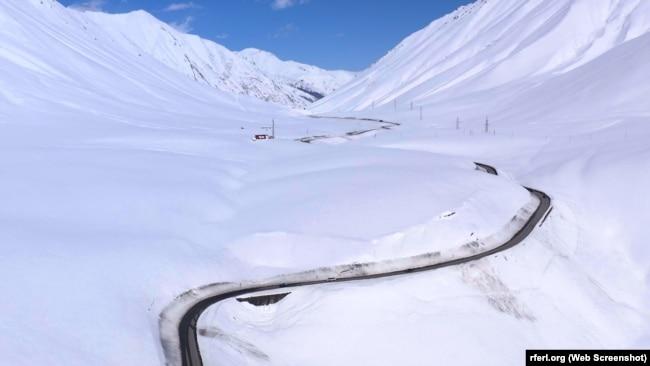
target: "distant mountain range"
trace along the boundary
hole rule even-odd
[[[247,49],[240,52],[234,52],[212,41],[193,35],[180,32],[146,12],[140,10],[124,14],[109,14],[98,12],[85,12],[86,18],[95,23],[110,35],[111,41],[121,44],[123,48],[136,55],[147,55],[201,83],[232,93],[251,96],[266,101],[297,108],[303,108],[329,94],[354,78],[354,73],[345,71],[329,71],[313,66],[291,61],[282,61],[271,53],[255,49]]]

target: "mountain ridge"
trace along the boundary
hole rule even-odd
[[[556,0],[552,1],[530,0],[523,1],[509,0],[498,1],[480,0],[455,10],[406,38],[370,68],[361,73],[355,80],[310,107],[315,112],[326,113],[330,111],[359,111],[377,108],[391,108],[395,104],[410,102],[420,105],[430,105],[440,102],[500,88],[532,88],[559,75],[571,72],[625,43],[650,32],[650,2],[637,0]]]
[[[127,13],[116,14],[88,11],[82,12],[85,16],[107,32],[113,41],[121,44],[134,55],[148,54],[167,66],[203,84],[238,95],[248,95],[262,100],[296,108],[304,108],[346,83],[354,77],[353,73],[339,70],[331,71],[292,61],[283,61],[266,51],[251,52],[252,49],[236,52],[229,49],[213,41],[179,31],[144,10],[138,10]]]

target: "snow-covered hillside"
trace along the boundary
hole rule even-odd
[[[397,278],[297,288],[277,305],[260,308],[233,300],[210,308],[199,321],[199,341],[205,364],[330,366],[352,363],[363,365],[522,365],[524,348],[650,348],[650,251],[647,244],[650,200],[650,103],[650,40],[646,0],[482,0],[442,19],[413,36],[350,85],[318,105],[317,111],[402,122],[400,127],[357,135],[345,132],[379,128],[371,121],[305,117],[305,113],[193,81],[192,66],[180,73],[186,50],[195,66],[212,55],[217,61],[199,69],[217,80],[229,68],[254,79],[261,64],[268,82],[284,91],[282,78],[328,89],[330,78],[301,76],[300,65],[282,64],[262,53],[246,49],[235,57],[218,46],[175,32],[144,13],[111,16],[73,11],[52,0],[1,0],[0,13],[0,279],[0,364],[16,366],[50,365],[151,366],[164,364],[158,324],[160,312],[182,292],[214,282],[238,282],[337,264],[349,264],[445,250],[498,233],[530,199],[522,184],[550,193],[554,209],[521,245],[475,262]],[[252,142],[252,134],[264,133],[273,118],[278,139]],[[495,177],[476,170],[472,161],[494,164],[501,174]],[[294,140],[305,135],[336,136],[306,144]],[[120,21],[134,38],[122,37]],[[487,134],[483,132],[486,113],[491,116]]]
[[[73,11],[52,0],[4,0],[0,2],[0,278],[0,315],[0,363],[17,366],[48,365],[159,365],[163,363],[158,326],[159,312],[183,291],[216,281],[235,281],[301,269],[423,251],[463,244],[472,235],[488,236],[499,231],[528,199],[527,192],[513,181],[477,172],[471,161],[423,153],[341,144],[305,144],[294,140],[305,135],[344,135],[347,131],[377,127],[373,122],[307,118],[301,113],[247,96],[238,96],[195,82],[148,54],[136,54],[85,13]],[[251,135],[264,132],[274,118],[276,123],[277,140],[253,143]],[[337,142],[354,142],[364,136],[342,137]],[[457,212],[451,221],[443,216],[451,211]]]
[[[282,61],[270,53],[256,50],[245,50],[239,53],[230,50],[214,42],[193,35],[180,32],[144,11],[136,11],[125,14],[109,14],[98,12],[85,12],[85,18],[97,24],[105,31],[109,38],[101,41],[117,42],[133,55],[148,55],[201,83],[235,94],[252,96],[259,99],[292,107],[303,108],[333,91],[352,79],[355,74],[344,71],[329,71],[291,61]]]
[[[399,135],[379,135],[372,145],[472,158],[493,163],[529,186],[544,188],[554,199],[552,219],[525,245],[500,258],[429,277],[438,284],[429,288],[426,279],[411,278],[394,286],[396,294],[391,300],[366,287],[297,291],[297,297],[277,307],[273,319],[283,319],[270,327],[267,315],[249,308],[244,311],[228,309],[213,317],[213,323],[230,330],[226,317],[234,315],[265,328],[260,332],[254,327],[231,332],[240,339],[259,339],[260,349],[276,352],[276,345],[308,338],[307,334],[349,345],[372,336],[372,350],[348,350],[358,358],[345,357],[345,362],[385,365],[402,364],[417,365],[429,344],[441,345],[423,357],[431,364],[521,365],[523,348],[649,348],[650,342],[650,254],[647,243],[647,223],[650,219],[650,198],[646,192],[650,182],[650,31],[650,1],[638,0],[479,0],[438,20],[408,38],[351,83],[313,106],[314,112],[382,118],[404,122]],[[502,315],[474,309],[475,290],[525,302],[529,321],[518,320],[515,303],[501,306]],[[342,303],[351,296],[366,297],[378,294],[376,301],[344,314]],[[304,353],[280,356],[300,365],[316,347],[316,343],[303,343]],[[271,330],[302,323],[307,329],[290,328],[280,337]],[[320,364],[339,364],[343,359],[333,356]],[[419,300],[439,309],[409,305]],[[579,300],[575,291],[592,294]],[[472,347],[458,347],[458,338]],[[366,327],[350,327],[351,320]],[[374,318],[389,319],[382,323],[374,322]]]
[[[324,70],[314,66],[299,63],[291,61],[283,61],[279,59],[274,55],[268,52],[256,49],[248,48],[237,53],[252,65],[256,67],[274,79],[296,88],[311,95],[314,101],[330,94],[353,79],[356,75],[347,71],[334,71]]]
[[[492,99],[509,106],[513,105],[513,95],[521,96],[522,92],[531,93],[563,75],[578,75],[581,67],[624,44],[647,33],[650,28],[650,2],[643,0],[479,0],[433,22],[428,26],[407,38],[369,69],[334,95],[319,102],[313,109],[317,111],[346,110],[367,110],[384,107],[388,111],[413,104],[431,109],[439,108],[436,103],[452,102],[466,115],[476,104],[472,97],[481,92],[506,93]],[[603,87],[602,77],[626,77],[625,72],[630,70],[629,62],[639,62],[632,70],[641,69],[640,63],[648,61],[635,54],[636,59],[610,65],[598,78],[576,77],[581,83],[574,91]],[[589,96],[593,105],[607,102],[608,93]],[[482,115],[495,111],[481,102]],[[457,102],[466,97],[466,102]]]

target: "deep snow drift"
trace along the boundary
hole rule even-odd
[[[185,290],[216,281],[237,281],[327,265],[409,254],[487,236],[500,229],[529,198],[518,183],[477,172],[471,160],[445,157],[423,152],[402,151],[354,144],[382,133],[336,139],[338,144],[304,144],[294,140],[304,135],[343,135],[349,131],[377,127],[371,122],[309,118],[278,106],[222,92],[184,77],[150,55],[135,55],[82,12],[70,11],[54,1],[12,0],[0,2],[0,108],[1,236],[0,274],[7,280],[2,282],[0,349],[3,363],[15,365],[158,365],[162,362],[157,323],[160,310]],[[254,144],[250,138],[268,125],[275,118],[278,140]]]
[[[468,265],[389,280],[298,289],[277,305],[260,309],[234,301],[212,308],[202,321],[205,363],[300,365],[373,364],[521,364],[524,347],[650,347],[649,252],[644,239],[650,204],[646,190],[650,183],[650,108],[643,98],[650,83],[646,1],[480,1],[432,24],[436,32],[416,34],[381,61],[350,86],[325,99],[315,110],[329,114],[371,116],[404,122],[397,130],[344,137],[346,131],[374,128],[373,122],[311,118],[253,98],[225,93],[186,77],[152,54],[137,54],[89,15],[69,10],[50,0],[7,0],[0,2],[0,257],[1,293],[0,353],[3,363],[14,365],[161,365],[157,315],[177,294],[207,283],[261,278],[320,266],[403,256],[443,248],[496,232],[527,200],[520,183],[540,188],[554,196],[554,211],[530,240],[506,253]],[[253,144],[250,136],[263,131],[275,118],[278,140]],[[472,161],[492,163],[505,174],[495,178],[475,170]],[[324,134],[343,137],[303,145],[294,138]],[[442,62],[447,53],[452,63],[440,69],[423,67]],[[485,114],[490,114],[489,133],[482,133]],[[409,77],[422,71],[422,83]]]
[[[404,122],[398,133],[379,135],[360,144],[443,154],[490,162],[525,184],[542,188],[554,197],[554,211],[541,229],[524,245],[502,255],[475,264],[389,281],[297,289],[279,304],[261,309],[232,301],[216,306],[205,316],[206,335],[203,339],[206,359],[252,365],[278,361],[284,365],[328,365],[348,363],[382,365],[418,365],[422,364],[487,365],[522,364],[524,348],[646,348],[650,346],[650,252],[645,241],[650,205],[646,187],[650,186],[650,106],[647,102],[650,82],[650,21],[647,1],[536,1],[479,1],[434,22],[431,26],[411,36],[353,82],[315,105],[314,112],[382,118]]]
[[[371,145],[467,157],[492,163],[528,185],[541,187],[554,198],[554,212],[535,238],[504,257],[389,284],[395,291],[386,291],[384,284],[330,289],[301,290],[267,313],[249,307],[243,311],[229,303],[213,316],[214,322],[237,338],[254,339],[259,349],[290,364],[304,364],[317,345],[306,333],[317,339],[336,339],[337,344],[351,345],[317,364],[327,365],[344,361],[380,364],[416,364],[424,357],[433,364],[521,364],[523,348],[583,348],[650,347],[650,257],[646,237],[650,206],[647,188],[650,184],[650,104],[646,101],[650,90],[650,2],[630,0],[487,1],[478,1],[436,21],[427,28],[411,36],[351,84],[313,107],[315,111],[385,118],[404,122],[400,134],[378,136]],[[298,354],[285,354],[282,347],[301,338],[303,346]],[[359,303],[349,296],[377,297],[350,311],[343,311]],[[240,328],[224,320],[234,315],[252,327]],[[492,297],[493,310],[483,309],[484,296]],[[373,346],[361,349],[354,347],[359,341]],[[305,325],[299,331],[287,324]],[[404,363],[403,354],[414,355]],[[285,329],[280,337],[273,329]]]

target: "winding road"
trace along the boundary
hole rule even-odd
[[[324,278],[315,274],[312,280],[303,278],[297,281],[285,281],[257,286],[242,286],[242,288],[234,289],[211,295],[193,302],[189,308],[184,311],[177,328],[178,340],[172,343],[162,339],[167,365],[172,366],[199,366],[203,365],[197,334],[197,323],[202,313],[209,307],[224,300],[271,290],[309,286],[337,282],[346,282],[370,280],[410,274],[418,272],[430,271],[442,268],[475,261],[507,250],[521,243],[544,219],[551,207],[551,198],[543,192],[531,188],[525,187],[530,193],[539,199],[539,203],[536,209],[522,227],[508,240],[500,245],[481,252],[463,257],[428,265],[423,265],[377,273],[365,274],[361,270],[360,275]],[[475,163],[478,169],[493,175],[499,175],[494,167],[485,164]],[[359,268],[365,265],[356,264],[349,267],[353,268]],[[387,122],[379,120],[373,120],[382,124]],[[314,140],[301,140],[308,143]],[[316,139],[327,137],[316,136]],[[180,359],[176,353],[180,351]],[[163,333],[161,324],[161,338]],[[392,125],[399,125],[392,123],[387,123]],[[165,318],[162,313],[161,319]]]
[[[349,137],[362,135],[371,132],[383,130],[389,130],[393,128],[401,125],[400,123],[387,121],[379,119],[364,118],[344,117],[331,117],[311,116],[311,118],[319,118],[336,119],[357,121],[366,122],[373,122],[381,124],[381,126],[376,128],[364,129],[360,130],[356,130],[345,133],[345,135],[341,136],[320,135],[308,136],[297,139],[295,140],[304,143],[311,143],[318,140],[329,139],[336,137]]]

